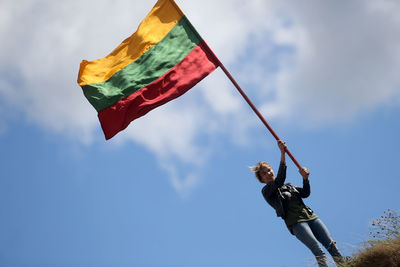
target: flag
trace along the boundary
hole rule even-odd
[[[98,113],[100,123],[107,140],[126,128],[132,121],[144,115],[153,109],[180,96],[190,89],[219,66],[219,61],[203,40],[177,5],[173,0],[159,0],[139,26],[136,32],[125,40],[106,57],[92,61],[83,60],[80,65],[78,83],[81,87],[85,96]]]

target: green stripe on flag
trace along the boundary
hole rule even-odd
[[[158,43],[138,59],[116,73],[105,82],[92,84],[83,86],[83,91],[86,97],[96,110],[100,111],[114,104],[119,100],[128,96],[156,80],[176,65],[190,53],[202,40],[184,15],[174,28]]]

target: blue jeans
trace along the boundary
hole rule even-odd
[[[292,228],[294,235],[304,244],[310,249],[316,258],[317,262],[320,267],[328,267],[325,254],[320,246],[319,242],[326,248],[333,258],[336,263],[342,263],[343,259],[335,244],[336,244],[332,239],[327,228],[319,218],[311,221],[301,222],[295,224]]]

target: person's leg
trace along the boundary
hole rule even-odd
[[[337,263],[338,264],[343,263],[343,258],[336,246],[336,242],[334,241],[333,240],[327,228],[322,221],[319,218],[317,219],[309,222],[309,225],[314,235],[321,244],[326,248],[333,258],[336,264]]]
[[[328,267],[325,254],[319,244],[318,241],[312,232],[308,224],[308,222],[302,222],[295,224],[292,229],[295,236],[304,244],[309,248],[316,258],[318,263],[319,267]]]

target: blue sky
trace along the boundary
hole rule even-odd
[[[0,39],[0,80],[0,156],[2,173],[0,180],[0,266],[144,266],[148,267],[177,266],[194,267],[201,266],[314,266],[313,257],[306,247],[294,238],[264,200],[260,192],[262,187],[247,168],[260,160],[265,160],[278,167],[279,151],[274,140],[219,69],[183,96],[139,119],[110,141],[105,141],[94,110],[85,99],[76,81],[79,62],[103,57],[134,31],[154,3],[139,1],[24,1],[16,3],[7,0],[0,3]],[[400,176],[396,168],[399,148],[400,82],[398,71],[400,66],[399,5],[396,1],[307,2],[248,1],[216,1],[176,1],[207,42],[232,73],[300,163],[310,169],[311,195],[306,201],[326,224],[344,254],[351,255],[368,236],[369,222],[383,214],[384,209],[400,210],[397,198]],[[288,181],[301,185],[301,179],[294,164],[288,159]]]

